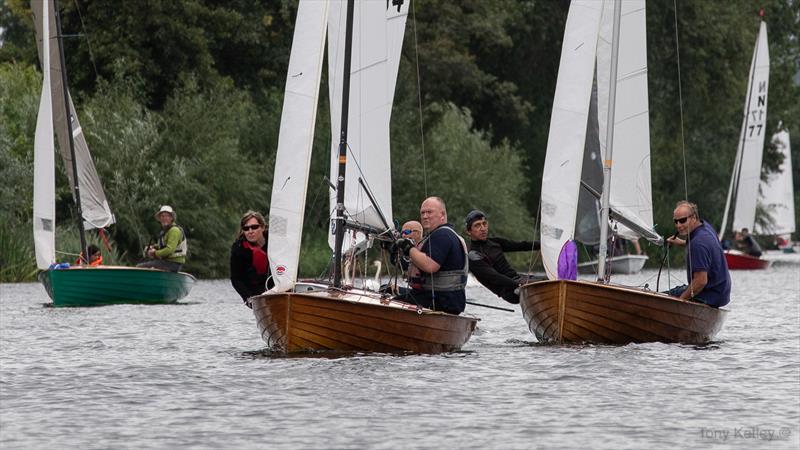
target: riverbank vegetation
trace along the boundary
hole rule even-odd
[[[228,249],[236,234],[240,214],[249,208],[268,213],[285,78],[297,4],[296,0],[216,2],[208,0],[149,0],[144,8],[141,2],[62,0],[64,33],[81,36],[66,40],[65,51],[71,89],[87,140],[118,223],[109,229],[114,261],[132,265],[159,229],[153,215],[161,204],[172,204],[190,240],[190,258],[185,269],[202,277],[227,277]],[[419,0],[409,15],[391,125],[394,217],[402,222],[417,217],[420,202],[430,194],[445,198],[451,221],[461,230],[464,213],[477,207],[489,213],[494,234],[520,239],[533,239],[550,112],[569,1],[501,0],[472,2]],[[647,13],[653,194],[657,232],[672,233],[671,214],[675,202],[687,196],[700,205],[701,215],[719,227],[737,142],[750,60],[758,28],[758,7],[747,0],[716,2],[695,0],[678,2],[681,91],[679,96],[673,2],[649,2]],[[8,0],[0,5],[0,20],[5,29],[0,54],[0,280],[31,280],[35,274],[31,230],[33,139],[41,85],[31,16],[27,0]],[[792,0],[764,1],[772,60],[767,137],[783,122],[792,134],[796,191],[800,178],[800,122],[799,49],[800,5]],[[330,129],[326,80],[323,76],[307,205],[302,270],[304,276],[319,276],[328,262],[328,174]],[[67,262],[77,250],[77,239],[65,237],[76,220],[61,161],[57,159],[57,213],[61,229],[58,247]],[[781,160],[768,145],[763,174],[776,170]]]

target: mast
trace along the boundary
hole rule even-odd
[[[73,177],[74,184],[73,189],[77,213],[77,218],[81,247],[82,258],[88,257],[88,255],[83,218],[83,213],[81,205],[80,187],[75,150],[72,125],[72,115],[70,114],[68,85],[68,81],[65,62],[61,24],[61,17],[58,0],[54,0],[54,10],[56,22],[57,41],[61,66],[61,76],[63,89],[66,122]],[[49,39],[49,36],[44,36],[45,39]]]
[[[345,196],[345,183],[347,148],[347,125],[349,104],[350,75],[353,32],[354,0],[348,0],[347,7],[343,78],[343,86],[341,120],[337,184],[337,194],[335,228],[335,237],[333,269],[334,273],[334,287],[341,287],[342,269],[342,250],[345,228],[344,206]]]
[[[610,205],[610,187],[615,115],[616,86],[617,82],[620,25],[621,13],[621,0],[615,0],[614,4],[611,67],[609,92],[608,113],[606,125],[606,150],[603,159],[603,185],[600,228],[600,246],[598,258],[598,281],[606,282],[605,275],[606,258],[607,254],[608,225]]]
[[[718,239],[721,241],[724,235],[731,204],[734,189],[737,189],[740,175],[743,154],[746,142],[748,124],[750,115],[751,99],[755,77],[758,58],[759,42],[761,37],[761,33],[759,29],[750,69],[749,88],[744,113],[745,117],[741,132],[741,139],[738,146],[728,191],[722,222],[718,232]],[[764,11],[762,8],[759,14],[763,22]]]

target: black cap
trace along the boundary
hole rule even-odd
[[[466,229],[470,229],[471,226],[475,221],[486,218],[486,215],[482,211],[478,210],[472,210],[466,215],[465,219],[465,223]]]

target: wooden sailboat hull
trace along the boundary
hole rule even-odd
[[[86,267],[78,266],[65,269],[41,271],[38,276],[53,301],[53,306],[97,306],[115,304],[156,304],[173,303],[189,294],[196,279],[191,275],[183,272],[172,272],[154,269],[116,266]]]
[[[606,259],[606,263],[611,265],[611,274],[635,274],[640,272],[649,258],[645,255],[621,255],[619,256],[611,257]],[[594,260],[578,264],[579,273],[597,273],[597,260]]]
[[[521,309],[529,328],[539,341],[553,343],[594,343],[623,345],[630,343],[657,342],[672,342],[698,344],[711,341],[723,325],[727,310],[715,308],[665,295],[629,288],[582,281],[552,280],[527,284],[521,288]]]
[[[728,267],[731,270],[763,270],[769,268],[771,265],[772,261],[765,259],[748,255],[742,252],[729,250],[725,252],[725,256]]]
[[[419,314],[415,306],[362,292],[338,291],[331,289],[317,292],[301,293],[293,292],[261,295],[250,298],[257,324],[263,339],[272,350],[287,353],[327,350],[357,352],[403,353],[407,352],[433,354],[459,350],[469,339],[476,327],[478,319],[466,316],[458,316],[424,309]]]

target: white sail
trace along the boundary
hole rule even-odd
[[[68,133],[72,132],[80,192],[80,199],[83,218],[87,229],[107,227],[115,222],[88,147],[71,98],[68,93],[71,122],[66,119],[65,97],[62,84],[60,52],[57,43],[54,5],[53,1],[32,0],[31,5],[35,20],[36,36],[40,62],[45,54],[43,47],[43,36],[49,36],[50,45],[47,51],[50,61],[50,91],[52,99],[52,119],[59,144],[58,148],[64,162],[70,185],[74,195],[74,180]],[[43,31],[45,9],[48,17],[48,32]]]
[[[55,192],[54,139],[51,88],[50,51],[49,53],[50,39],[41,42],[44,48],[42,62],[43,81],[34,142],[34,175],[33,198],[33,230],[36,259],[38,268],[44,270],[56,261],[55,256]],[[49,35],[48,11],[38,17],[42,19],[40,25],[45,35]]]
[[[347,219],[381,229],[385,226],[359,181],[360,177],[370,190],[387,223],[392,224],[392,214],[389,125],[407,12],[408,2],[404,2],[400,10],[386,2],[355,2],[354,13],[348,126],[348,148],[345,180],[345,214]],[[338,168],[341,116],[346,10],[346,2],[332,2],[328,28],[329,91],[331,107],[331,166],[330,179],[334,181],[338,178]],[[362,234],[357,237],[346,237],[342,247],[344,251],[364,238]],[[333,191],[330,202],[332,212],[335,208],[336,195]],[[333,249],[335,237],[331,234],[328,241]]]
[[[770,223],[763,227],[756,223],[754,230],[756,234],[765,235],[777,235],[790,234],[796,231],[792,168],[789,133],[784,130],[775,134],[772,140],[776,145],[779,152],[783,155],[784,159],[777,173],[771,174],[766,182],[762,181],[760,190],[762,194],[761,205],[770,215]]]
[[[653,216],[650,159],[649,130],[645,1],[641,0],[622,1],[616,87],[616,100],[614,104],[614,135],[611,167],[610,204],[616,211],[643,228],[649,230],[653,228]],[[604,5],[597,51],[598,118],[601,141],[601,155],[607,155],[605,143],[608,110],[614,1],[606,1]],[[639,234],[619,224],[618,233],[630,239],[638,238]]]
[[[591,95],[599,26],[601,15],[602,3],[591,0],[575,0],[570,5],[563,42],[543,175],[541,195],[541,253],[548,278],[556,279],[558,271],[557,264],[559,255],[564,244],[573,237],[574,233],[588,115]]]
[[[766,24],[762,21],[752,60],[745,104],[744,115],[739,143],[741,154],[739,161],[737,182],[736,201],[732,226],[733,231],[747,228],[753,231],[760,178],[767,113],[767,104],[769,73],[769,55]]]
[[[273,291],[281,292],[289,290],[293,287],[297,277],[307,187],[317,108],[329,6],[329,1],[301,0],[299,4],[288,68],[270,206],[270,235],[268,250],[271,272],[275,285]]]

